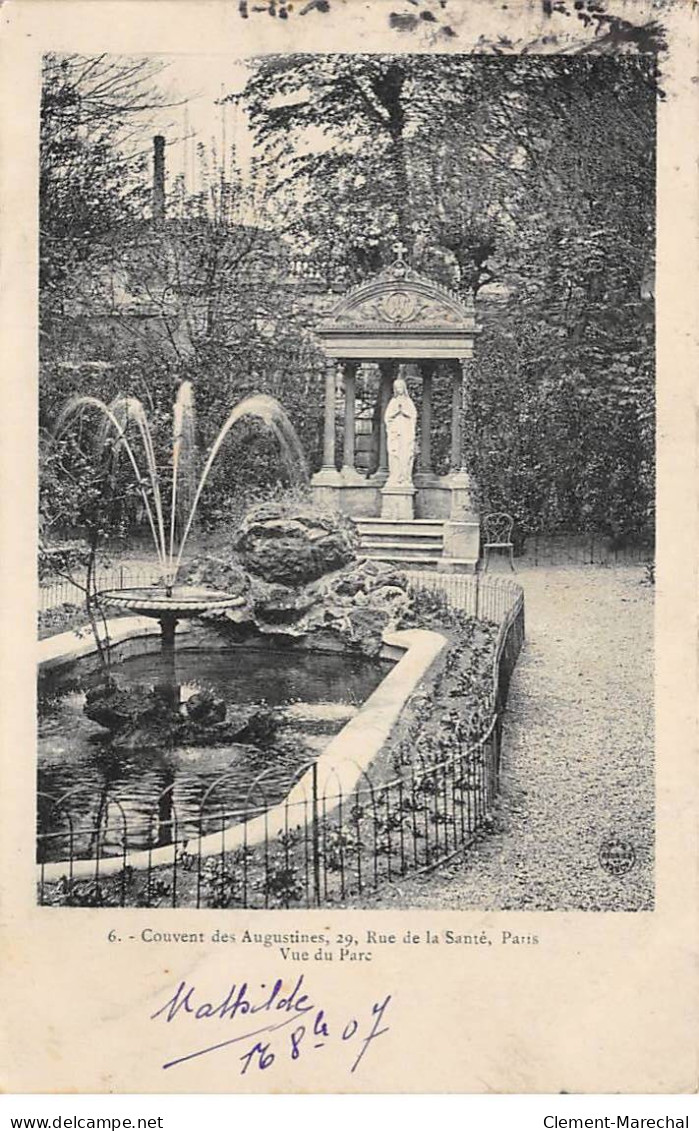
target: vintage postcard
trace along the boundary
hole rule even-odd
[[[8,0],[2,11],[2,336],[5,377],[2,420],[2,919],[3,999],[1,1088],[7,1092],[256,1092],[687,1093],[697,1089],[696,448],[699,10],[690,0],[370,0],[217,0],[213,3]]]

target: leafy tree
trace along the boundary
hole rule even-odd
[[[512,443],[510,474],[493,478],[494,468],[481,467],[481,479],[504,502],[517,506],[524,528],[597,529],[614,535],[635,534],[652,525],[653,496],[654,330],[648,282],[653,268],[655,86],[649,60],[587,58],[538,64],[559,97],[553,102],[544,86],[530,90],[526,144],[535,157],[521,168],[526,198],[538,200],[534,213],[520,206],[513,240],[504,240],[492,268],[510,295],[479,344],[480,410],[490,433],[490,447],[505,452]],[[548,106],[547,130],[537,138],[533,124]],[[516,406],[511,405],[501,380],[520,392]],[[510,363],[505,365],[493,338],[502,337]]]
[[[273,200],[278,199],[290,237],[316,252],[333,278],[344,269],[350,280],[366,276],[388,258],[395,235],[404,235],[417,265],[449,285],[480,296],[486,330],[479,343],[473,406],[477,441],[471,454],[485,500],[516,511],[524,528],[589,529],[636,532],[651,520],[653,491],[653,318],[646,287],[653,270],[655,101],[657,96],[653,57],[557,56],[494,57],[418,56],[305,56],[259,59],[244,93]],[[436,437],[436,452],[446,446],[446,437]]]
[[[39,204],[40,208],[40,421],[49,429],[67,395],[90,391],[111,399],[110,379],[115,363],[111,340],[100,350],[84,349],[85,312],[100,315],[97,294],[112,270],[115,243],[146,214],[148,198],[147,158],[141,133],[148,127],[153,110],[165,101],[154,83],[163,66],[155,61],[103,55],[91,56],[47,54],[43,62],[41,107]],[[83,315],[75,319],[76,306]]]
[[[515,510],[522,529],[601,529],[622,537],[650,525],[653,503],[653,317],[649,283],[653,276],[655,81],[653,58],[588,56],[286,56],[254,60],[243,98],[255,135],[258,152],[251,191],[202,148],[203,190],[193,199],[176,183],[167,223],[155,226],[146,218],[147,175],[138,162],[138,130],[148,114],[150,73],[127,61],[48,57],[42,108],[42,421],[48,425],[65,395],[90,390],[109,400],[120,388],[143,399],[164,438],[177,383],[187,376],[195,382],[202,446],[210,444],[229,409],[247,393],[267,392],[283,400],[310,456],[318,450],[321,424],[321,357],[312,337],[313,305],[289,266],[297,253],[312,257],[327,288],[340,289],[382,267],[400,236],[417,267],[478,300],[484,325],[475,366],[472,461],[485,504]],[[280,476],[278,455],[251,424],[234,433],[204,499],[203,518],[224,521],[242,484],[270,485]],[[448,412],[436,411],[435,454],[448,449]]]
[[[317,252],[334,267],[346,266],[352,277],[362,277],[387,258],[397,237],[411,247],[420,228],[421,202],[415,191],[419,181],[417,166],[427,138],[447,137],[452,121],[483,112],[493,88],[494,72],[478,56],[388,55],[293,55],[258,59],[242,95],[259,148],[259,169],[266,177],[271,198],[278,201],[278,219],[303,247]]]
[[[53,326],[52,350],[44,350],[41,407],[43,425],[49,430],[68,397],[89,391],[109,402],[120,392],[139,397],[147,407],[155,438],[157,459],[165,482],[170,478],[172,407],[179,383],[186,378],[194,382],[200,452],[209,448],[231,409],[245,396],[265,392],[281,400],[309,453],[319,445],[322,413],[320,367],[322,359],[307,329],[308,316],[296,300],[297,280],[290,279],[285,249],[252,208],[249,194],[212,164],[202,192],[189,198],[176,189],[170,217],[159,225],[146,218],[126,219],[102,239],[99,259],[95,254],[77,269],[71,281],[71,299],[66,316]],[[290,474],[274,441],[259,423],[245,417],[230,435],[210,477],[197,514],[205,525],[228,524],[251,494],[288,481]],[[49,529],[68,519],[56,496],[49,490],[44,497]]]
[[[146,188],[143,176],[146,155],[142,151],[142,130],[154,108],[163,103],[163,96],[154,89],[154,82],[163,65],[151,60],[126,58],[104,55],[90,57],[49,53],[43,58],[40,147],[40,221],[41,225],[40,280],[45,316],[56,310],[60,312],[74,267],[91,259],[107,234],[118,224],[143,212]]]
[[[107,545],[126,538],[138,520],[140,491],[133,479],[114,457],[115,451],[108,446],[98,455],[95,444],[94,422],[81,421],[79,429],[61,436],[43,436],[40,447],[39,542],[40,557],[48,552],[51,541],[65,532],[79,532],[85,541],[86,551],[75,560],[68,557],[56,566],[55,556],[50,557],[50,567],[67,578],[84,594],[85,607],[104,671],[108,674],[110,666],[110,645],[105,612],[99,598],[97,582],[98,565]]]

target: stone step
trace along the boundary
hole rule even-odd
[[[425,548],[403,543],[390,545],[382,544],[369,547],[362,547],[361,552],[366,557],[380,556],[387,557],[399,556],[412,559],[423,559],[427,557],[441,559],[443,551],[441,547],[429,547]]]
[[[398,564],[408,564],[414,569],[437,567],[439,563],[443,560],[441,556],[426,556],[424,557],[402,553],[390,553],[373,551],[365,555],[367,559],[381,561]]]
[[[434,551],[441,554],[443,547],[443,538],[419,538],[415,539],[407,535],[397,540],[392,540],[388,538],[365,537],[361,538],[361,546],[363,550],[399,550],[403,549],[418,552],[425,552]]]
[[[433,549],[441,552],[444,543],[443,536],[431,534],[420,536],[392,533],[381,534],[376,532],[372,532],[360,537],[360,546],[365,547],[370,546],[375,547],[388,546],[395,548],[404,545],[412,546],[418,548]]]
[[[356,517],[352,519],[358,526],[369,525],[379,525],[418,526],[430,525],[443,527],[445,519],[425,519],[417,518],[402,520],[378,517]]]
[[[367,520],[362,520],[357,523],[358,531],[360,538],[395,537],[401,538],[405,537],[433,539],[443,537],[443,523],[428,521],[406,522]]]
[[[366,523],[357,529],[360,536],[400,536],[423,537],[442,537],[444,532],[444,525],[437,523],[418,525],[411,523],[395,521],[391,523],[379,524]]]

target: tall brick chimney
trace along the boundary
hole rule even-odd
[[[154,145],[153,166],[152,209],[152,214],[154,222],[162,222],[165,218],[165,137],[161,135],[155,135],[153,141]]]

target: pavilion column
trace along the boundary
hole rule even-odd
[[[323,462],[322,469],[336,471],[335,458],[335,428],[336,406],[336,384],[337,360],[329,358],[326,362],[325,373],[325,385]]]
[[[344,374],[345,408],[343,461],[343,471],[355,472],[355,421],[356,399],[356,381],[357,363],[345,363]]]
[[[423,363],[421,368],[422,380],[421,414],[419,468],[421,473],[430,473],[432,469],[431,464],[432,397],[433,367],[431,363]]]
[[[451,430],[450,472],[456,472],[461,470],[463,457],[462,444],[462,400],[463,396],[462,375],[461,363],[458,369],[454,369],[452,383]]]
[[[466,471],[469,463],[475,456],[476,436],[474,425],[473,402],[473,358],[460,358],[461,378],[462,435],[461,444],[461,469]]]
[[[388,458],[386,429],[384,420],[386,409],[391,398],[395,367],[392,363],[381,363],[380,368],[381,377],[380,392],[380,416],[379,439],[379,457],[377,475],[385,480],[388,476]]]
[[[455,372],[452,387],[452,420],[450,470],[449,478],[452,494],[450,518],[455,521],[469,521],[476,510],[476,499],[475,488],[468,470],[468,465],[475,441],[471,403],[472,378],[471,357],[459,358],[459,365]]]

